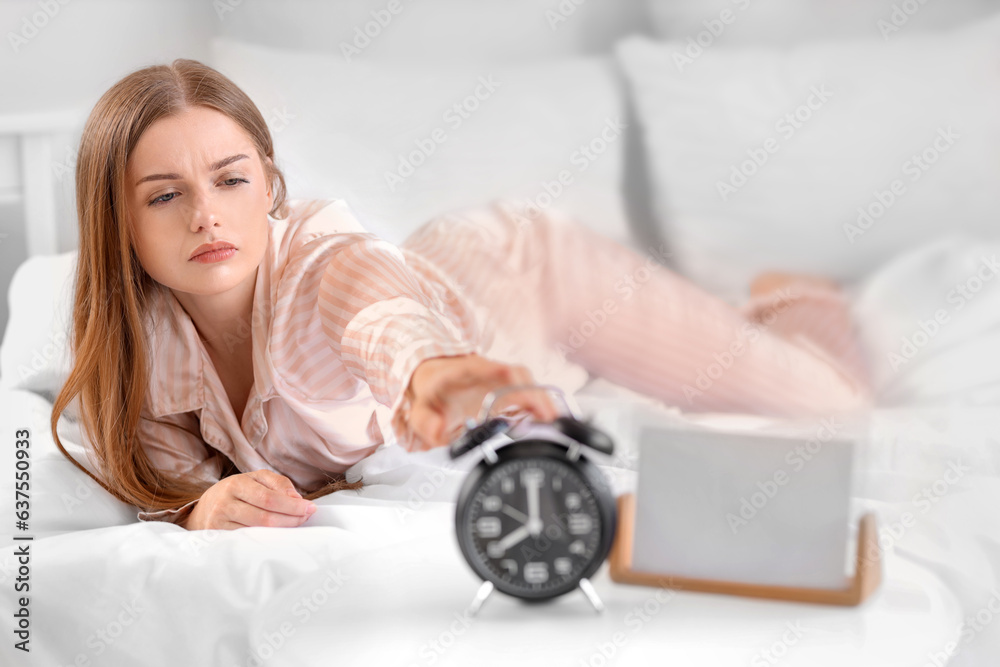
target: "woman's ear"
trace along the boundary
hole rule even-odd
[[[267,180],[267,196],[272,206],[274,197],[273,188],[274,181],[273,174],[273,162],[270,157],[264,156],[265,163],[264,167],[265,177]]]

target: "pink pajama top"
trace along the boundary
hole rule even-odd
[[[160,291],[149,307],[155,323],[150,332],[151,379],[137,437],[155,467],[182,472],[213,482],[219,481],[228,458],[242,472],[266,468],[288,476],[299,490],[307,493],[325,484],[330,473],[340,473],[381,446],[387,429],[405,446],[423,448],[402,419],[409,406],[404,391],[417,364],[430,357],[480,352],[478,329],[465,298],[436,266],[414,252],[393,245],[364,230],[343,201],[334,201],[308,219],[294,213],[285,220],[271,220],[268,247],[257,273],[252,320],[239,329],[252,337],[254,381],[243,415],[235,415],[221,381],[192,321],[169,290]],[[173,510],[138,513],[139,520],[171,520],[192,502]]]
[[[237,416],[191,320],[168,289],[157,295],[151,306],[157,325],[151,332],[152,378],[138,436],[154,465],[218,482],[229,459],[242,472],[265,468],[287,475],[301,491],[311,491],[393,439],[410,450],[427,448],[404,422],[409,406],[403,393],[416,366],[425,359],[473,352],[504,363],[525,365],[537,383],[556,385],[569,395],[595,375],[670,405],[696,411],[733,411],[775,415],[824,415],[868,406],[871,398],[868,363],[855,334],[848,299],[837,289],[800,281],[755,297],[736,309],[655,261],[665,248],[629,249],[552,210],[526,219],[503,202],[451,213],[426,222],[397,247],[364,230],[343,202],[334,202],[311,217],[300,208],[286,221],[271,221],[269,247],[257,274],[252,320],[241,329],[252,336],[254,383],[243,415]],[[176,520],[175,510],[139,514],[140,519]]]

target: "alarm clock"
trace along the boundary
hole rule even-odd
[[[466,432],[451,444],[450,454],[453,459],[478,449],[483,456],[464,481],[457,498],[455,524],[459,547],[468,564],[484,582],[470,609],[474,614],[494,589],[529,602],[549,600],[580,588],[598,611],[604,608],[588,579],[598,570],[610,551],[617,523],[616,501],[604,476],[587,453],[613,454],[612,438],[591,424],[572,415],[562,415],[551,422],[517,421],[502,417],[484,418],[468,421]],[[561,394],[558,388],[544,385],[517,385],[503,391],[538,387]],[[501,391],[489,395],[491,405]]]

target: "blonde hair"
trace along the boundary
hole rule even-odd
[[[126,206],[125,170],[129,157],[144,132],[156,121],[196,105],[217,110],[236,122],[252,140],[271,183],[274,200],[270,214],[280,220],[288,216],[284,176],[274,163],[274,147],[266,122],[250,98],[230,80],[212,68],[193,60],[179,59],[168,65],[157,65],[135,71],[114,84],[98,101],[85,124],[78,152],[76,177],[79,247],[72,318],[71,347],[74,357],[72,371],[55,399],[50,428],[58,447],[76,466],[121,501],[152,511],[177,507],[200,497],[212,483],[153,467],[136,435],[149,385],[148,353],[145,318],[152,293],[167,289],[148,276],[137,258]],[[90,473],[65,450],[57,432],[58,417],[77,397],[80,423],[104,480]],[[327,485],[305,496],[310,499],[344,488],[358,488],[359,483],[350,484],[335,475]],[[232,463],[220,452],[224,470],[234,471]]]

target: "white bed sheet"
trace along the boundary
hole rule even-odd
[[[999,587],[1000,519],[993,510],[1000,502],[1000,419],[995,410],[980,408],[877,410],[871,422],[872,441],[862,457],[858,501],[877,512],[883,528],[914,508],[913,495],[935,482],[956,457],[974,468],[898,539],[886,544],[884,584],[865,606],[843,609],[694,593],[672,593],[612,583],[603,567],[594,582],[608,609],[596,615],[578,592],[537,607],[494,594],[476,618],[464,615],[479,582],[460,558],[453,532],[454,496],[470,461],[452,465],[441,450],[413,455],[389,445],[358,465],[367,482],[363,491],[338,493],[319,500],[320,510],[302,527],[189,532],[171,524],[135,522],[132,510],[110,497],[73,469],[79,484],[56,490],[48,482],[68,475],[45,429],[48,401],[30,392],[1,390],[0,419],[5,431],[29,421],[33,427],[34,481],[31,575],[32,663],[13,650],[9,634],[0,651],[4,664],[280,665],[363,664],[385,665],[552,664],[773,664],[763,651],[778,650],[782,665],[922,665],[954,641],[962,646],[953,664],[978,665],[999,653],[1000,618],[964,643],[959,624],[982,610]],[[620,492],[635,486],[624,415],[644,398],[597,379],[576,395],[584,412],[603,405],[597,421],[618,436],[624,455],[606,467]],[[13,612],[14,546],[0,550],[0,609]],[[702,415],[698,423],[732,424],[734,416]]]
[[[64,459],[47,432],[51,405],[40,393],[0,388],[0,433],[6,438],[1,470],[0,612],[10,619],[16,608],[17,561],[8,533],[13,530],[14,430],[28,426],[32,432],[31,656],[14,651],[10,620],[0,650],[0,664],[70,665],[318,665],[331,663],[389,665],[543,664],[826,665],[995,665],[1000,654],[1000,429],[1000,369],[995,364],[1000,318],[1000,281],[992,281],[960,310],[947,295],[1000,249],[965,239],[955,239],[922,249],[883,268],[855,293],[855,308],[867,349],[874,355],[878,395],[895,406],[874,410],[857,467],[856,504],[878,515],[886,581],[871,600],[854,610],[692,593],[673,594],[611,583],[604,567],[594,581],[608,608],[598,616],[577,592],[543,606],[532,606],[495,594],[473,621],[463,616],[479,582],[462,561],[453,535],[453,500],[471,458],[453,467],[442,450],[410,455],[393,444],[358,464],[366,488],[319,499],[320,510],[302,527],[189,532],[171,524],[136,522],[134,509],[114,499]],[[574,394],[578,407],[615,436],[621,452],[605,466],[619,493],[635,487],[635,467],[628,415],[636,406],[655,407],[654,401],[602,380],[592,380]],[[887,356],[929,316],[946,306],[951,319],[906,365],[887,373]],[[719,427],[768,428],[768,421],[744,415],[686,415],[686,421]],[[63,420],[59,432],[73,456],[84,456],[74,424]]]

